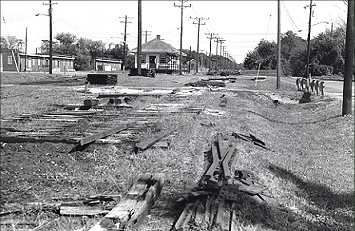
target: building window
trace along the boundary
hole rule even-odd
[[[141,62],[142,64],[146,63],[146,55],[144,54],[145,55],[141,55]]]
[[[60,67],[60,61],[58,59],[57,63],[57,67]]]
[[[32,60],[30,58],[29,60],[28,58],[27,63],[28,68],[31,68],[32,64],[31,66],[32,63]]]
[[[160,62],[161,64],[165,64],[166,62],[166,56],[164,55],[160,55]]]
[[[13,61],[12,56],[8,56],[8,65],[12,65],[13,63]]]
[[[41,66],[41,60],[39,58],[37,64],[39,66]]]

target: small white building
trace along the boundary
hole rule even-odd
[[[156,73],[168,73],[170,74],[175,71],[179,70],[179,64],[180,60],[178,58],[180,54],[180,51],[169,44],[165,42],[160,39],[160,34],[156,38],[142,45],[141,56],[141,67],[148,69],[155,69]],[[135,68],[137,68],[137,48],[133,49],[130,52],[135,54]],[[187,71],[186,65],[183,65],[183,71]],[[187,57],[186,53],[182,53],[183,57]]]

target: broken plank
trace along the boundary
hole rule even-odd
[[[148,186],[148,190],[144,191],[138,190],[139,197],[132,198],[127,195],[102,219],[92,227],[89,231],[98,231],[119,230],[123,230],[129,227],[137,228],[142,222],[152,206],[158,197],[161,191],[164,184],[164,179],[163,174],[145,174],[139,178],[135,184],[142,184],[145,182]],[[129,192],[137,192],[137,187],[133,187],[133,189]]]
[[[60,206],[60,215],[79,216],[87,216],[104,215],[108,213],[109,212],[108,210],[104,210],[103,208],[95,206]]]
[[[154,144],[163,138],[170,134],[170,132],[163,131],[159,133],[152,138],[145,140],[142,141],[136,144],[136,148],[139,150],[144,150],[148,148],[152,145]]]
[[[144,220],[146,216],[149,212],[151,208],[156,201],[161,191],[164,184],[164,175],[160,174],[156,174],[151,180],[156,181],[148,190],[143,201],[139,201],[136,205],[134,209],[134,212],[132,216],[126,226],[129,227],[136,228],[143,223]]]
[[[128,127],[127,123],[113,128],[106,130],[100,132],[93,135],[88,136],[83,138],[79,141],[79,144],[82,146],[86,144],[88,144],[99,139],[110,135],[127,129]]]

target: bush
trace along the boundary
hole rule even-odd
[[[331,74],[330,69],[331,69],[333,68],[329,67],[326,65],[313,64],[311,65],[310,66],[309,70],[312,75],[312,76],[316,76],[329,75]]]

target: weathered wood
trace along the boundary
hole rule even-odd
[[[104,215],[108,213],[109,211],[97,206],[60,206],[60,215],[80,216],[87,216]]]
[[[136,144],[136,148],[139,150],[144,150],[148,148],[152,145],[154,144],[163,138],[169,135],[170,133],[171,132],[163,131],[153,137],[145,140],[143,140]]]
[[[197,227],[201,227],[203,230],[203,228],[207,228],[205,224],[204,223],[204,206],[200,203],[198,203],[196,210],[194,221],[194,223]],[[202,227],[203,226],[205,227]]]
[[[232,209],[231,207],[232,211],[231,222],[230,231],[236,231],[241,230],[238,227],[237,222],[238,222],[237,218],[237,214],[235,209],[236,207],[236,202],[233,202],[232,205]]]
[[[218,208],[216,216],[216,226],[219,227],[219,230],[224,231],[229,231],[230,215],[230,211],[227,203],[219,203],[218,206]]]
[[[156,180],[155,184],[150,187],[145,195],[145,196],[144,200],[138,202],[135,207],[135,211],[131,217],[127,225],[125,226],[133,228],[140,226],[143,222],[145,218],[148,214],[151,208],[156,201],[161,191],[164,184],[164,179],[163,175],[158,176],[157,174],[154,178],[154,182]]]
[[[206,228],[210,227],[212,224],[213,220],[211,220],[211,203],[210,198],[206,198],[205,210],[204,217],[204,226],[206,226]]]
[[[151,208],[157,199],[161,191],[164,184],[164,175],[160,174],[150,175],[152,174],[147,174],[140,177],[127,194],[106,216],[92,227],[89,231],[97,231],[120,230],[125,230],[128,228],[137,228],[141,224]],[[141,186],[146,183],[146,187]],[[142,190],[145,188],[147,190]]]
[[[103,131],[90,136],[85,137],[80,140],[79,143],[82,146],[86,144],[90,143],[96,140],[110,135],[127,129],[128,127],[127,123],[113,128],[106,130]]]
[[[186,205],[183,211],[180,215],[174,226],[174,230],[179,231],[180,231],[188,230],[188,224],[190,221],[193,215],[193,214],[197,207],[199,201],[194,202],[196,203],[190,203]]]

